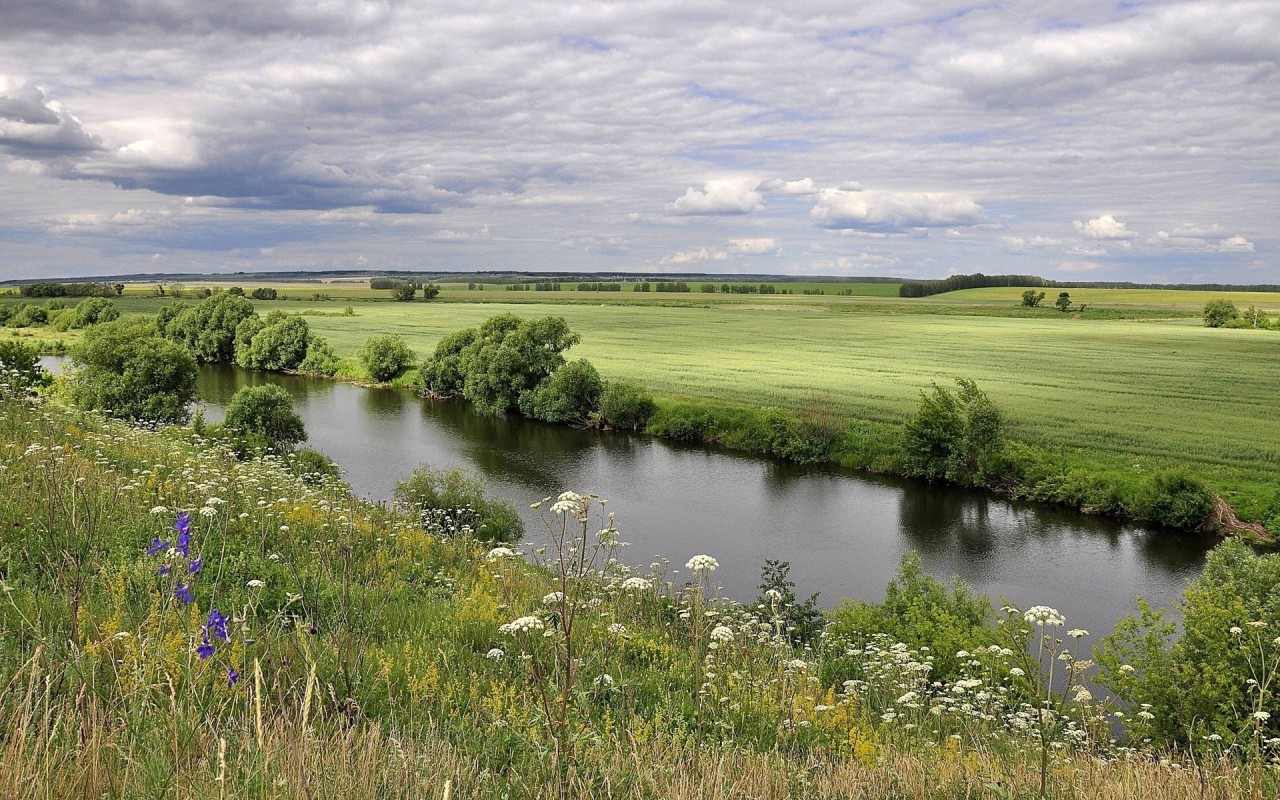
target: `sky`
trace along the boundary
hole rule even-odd
[[[878,0],[701,1],[389,0],[0,0],[0,279],[135,273],[334,269],[760,273],[922,277],[1014,273],[1083,281],[1276,283],[1280,272],[1280,0],[1165,2]]]

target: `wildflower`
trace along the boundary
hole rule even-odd
[[[612,623],[607,628],[608,632],[615,635],[621,635],[626,633],[626,626],[620,623]]]
[[[649,579],[641,577],[630,577],[622,582],[621,587],[623,591],[647,591],[653,587]]]
[[[1252,713],[1251,718],[1263,723],[1267,722],[1271,716],[1269,712],[1260,710]]]
[[[175,547],[184,557],[188,555],[188,551],[190,542],[190,514],[186,512],[181,512],[178,516],[174,528],[179,533]]]
[[[1069,637],[1078,639],[1089,635],[1089,631],[1082,629],[1073,629],[1067,632]]]
[[[500,661],[505,655],[504,651],[500,648],[491,648],[486,654],[486,658],[493,661]]]
[[[214,517],[217,513],[216,509],[210,506],[204,506],[199,509],[200,515],[206,517]]]
[[[713,642],[722,642],[727,643],[734,641],[734,632],[729,628],[723,625],[717,625],[710,633],[710,637]]]
[[[265,582],[259,579],[252,579],[246,583],[247,588],[254,589],[260,589],[265,586]]]
[[[695,573],[708,573],[715,570],[719,565],[716,559],[708,555],[701,554],[693,556],[686,564],[685,568]]]
[[[171,573],[172,569],[172,564],[165,564],[158,569],[158,575],[162,576],[166,576]]]
[[[174,597],[183,605],[193,602],[194,598],[189,589],[189,584],[185,583],[174,589]]]
[[[193,575],[197,574],[201,571],[203,562],[201,556],[198,556],[192,560],[189,566],[188,574]]]
[[[507,547],[499,546],[490,550],[486,557],[487,560],[492,561],[498,560],[504,558],[512,558],[516,556],[516,552]]]
[[[227,687],[231,688],[239,681],[239,673],[234,668],[228,667],[227,672]]]
[[[229,635],[226,617],[215,608],[210,610],[207,621],[203,629],[207,632],[212,632],[214,636],[225,641],[229,640]]]
[[[499,631],[506,634],[516,634],[524,632],[540,631],[544,629],[545,625],[538,617],[529,615],[521,617],[509,623],[503,625],[499,627]]]
[[[773,602],[781,602],[783,597],[781,592],[775,588],[771,588],[764,593],[766,597]]]
[[[597,677],[594,681],[596,685],[602,688],[611,688],[614,684],[614,680],[611,675],[605,673]]]
[[[1229,630],[1230,634],[1238,636],[1242,634],[1243,632],[1242,628],[1238,626],[1232,626]]]
[[[1245,624],[1252,628],[1259,629],[1266,627],[1267,623],[1264,621],[1259,620],[1257,621],[1251,621]]]
[[[1025,675],[1025,671],[1018,667],[1014,667],[1009,670],[1009,676],[1020,677]]]
[[[1136,672],[1136,668],[1129,664],[1122,664],[1119,668],[1121,672],[1127,673],[1131,673]]]
[[[1047,626],[1056,627],[1065,624],[1065,618],[1057,610],[1047,606],[1037,605],[1027,610],[1024,614],[1024,619],[1040,627]]]
[[[273,552],[268,556],[268,560],[275,562],[279,562],[282,558],[281,554]]]
[[[151,556],[161,552],[166,551],[171,548],[171,543],[167,541],[162,541],[157,537],[153,537],[151,545],[145,550],[145,555]]]
[[[155,515],[161,515],[169,513],[169,510],[165,506],[161,505],[157,505],[150,510],[150,514]]]
[[[557,605],[563,602],[565,598],[564,594],[558,590],[545,595],[542,599],[542,603],[545,605]]]
[[[205,634],[201,643],[197,648],[196,652],[201,660],[206,660],[214,654],[214,648]]]

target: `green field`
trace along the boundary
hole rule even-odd
[[[1280,468],[1280,416],[1274,407],[1280,380],[1280,332],[1203,328],[1197,310],[1215,293],[1154,290],[1074,290],[1073,300],[1091,305],[1084,317],[1018,306],[1020,288],[977,289],[911,300],[870,295],[838,296],[633,293],[511,292],[492,286],[480,292],[449,284],[435,302],[395,303],[364,286],[317,284],[278,284],[294,298],[328,290],[330,302],[292,300],[258,303],[259,310],[305,314],[313,329],[328,338],[340,356],[351,357],[372,334],[397,333],[422,357],[428,356],[441,336],[506,311],[522,316],[563,315],[583,340],[569,355],[591,359],[607,379],[632,378],[664,398],[795,409],[816,400],[861,423],[871,437],[896,430],[931,383],[950,384],[955,377],[973,378],[1006,413],[1013,436],[1041,446],[1076,465],[1141,474],[1161,466],[1188,465],[1248,516],[1265,519],[1276,513]],[[168,300],[130,291],[118,303],[122,311],[148,313]],[[1238,293],[1229,296],[1238,304],[1280,308],[1280,294]],[[33,331],[35,337],[73,341],[76,334]],[[1106,312],[1125,308],[1140,320],[1107,319]],[[345,305],[352,305],[354,316],[339,315]],[[882,294],[885,284],[864,284]]]

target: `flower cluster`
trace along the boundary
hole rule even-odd
[[[514,635],[526,632],[534,632],[543,630],[545,626],[541,619],[535,616],[527,615],[516,619],[499,627],[499,631],[505,634]]]
[[[1048,626],[1055,627],[1059,627],[1065,624],[1065,617],[1055,609],[1047,606],[1039,605],[1030,607],[1024,614],[1024,619],[1028,622],[1040,627]]]
[[[685,565],[686,569],[690,570],[696,574],[700,574],[709,573],[715,570],[719,565],[718,561],[709,555],[701,554],[692,557]]]

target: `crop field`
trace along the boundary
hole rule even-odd
[[[1242,309],[1252,305],[1270,312],[1280,312],[1280,292],[1257,292],[1195,291],[1155,289],[1043,288],[1046,295],[1043,305],[1050,305],[1061,291],[1068,291],[1074,303],[1101,306],[1150,309],[1167,309],[1199,312],[1208,301],[1214,299],[1230,300]],[[1024,289],[1016,287],[1000,287],[962,290],[920,299],[924,301],[949,305],[962,304],[1019,303]]]

